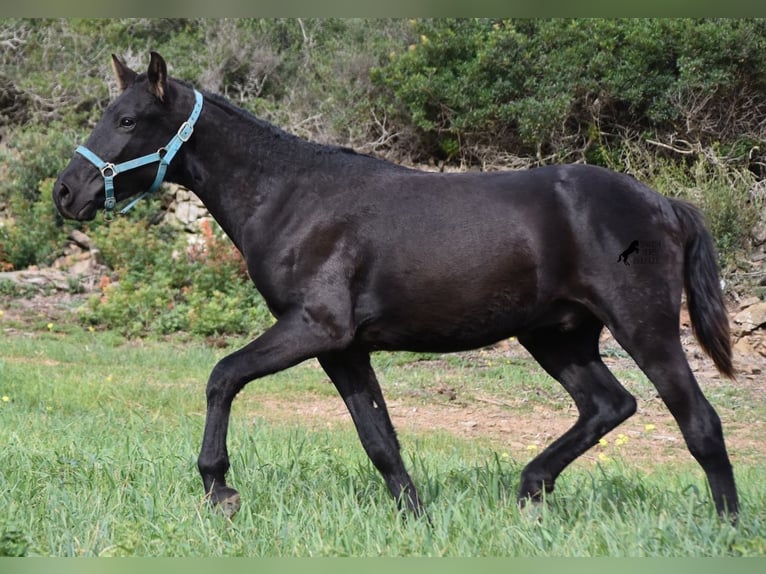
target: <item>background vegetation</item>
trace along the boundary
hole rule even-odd
[[[136,69],[144,69],[149,49],[163,53],[175,75],[230,98],[239,105],[303,137],[346,145],[393,160],[451,169],[521,168],[562,161],[583,161],[630,173],[669,195],[687,197],[705,210],[726,273],[731,275],[748,256],[763,200],[766,115],[766,20],[661,19],[529,20],[201,19],[20,20],[0,19],[0,210],[6,215],[0,230],[0,267],[7,270],[47,264],[61,254],[71,223],[58,220],[50,202],[51,184],[116,92],[109,64],[109,52],[118,53]],[[150,224],[163,205],[158,198],[130,216],[133,235],[122,225],[81,224],[104,252],[126,240],[133,246],[128,252],[152,262],[113,256],[110,301],[122,301],[111,307],[101,297],[93,300],[82,316],[88,323],[117,327],[129,333],[186,329],[205,334],[213,329],[201,318],[203,302],[217,300],[225,310],[253,303],[234,259],[212,271],[206,288],[187,281],[213,259],[186,257],[180,272],[172,268],[187,247],[184,233]],[[218,330],[240,332],[253,317],[233,318]],[[261,322],[267,314],[261,308],[255,314]]]

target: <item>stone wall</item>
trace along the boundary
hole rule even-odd
[[[179,185],[171,184],[166,186],[163,196],[163,206],[165,210],[164,221],[172,225],[180,227],[191,233],[197,233],[199,229],[199,222],[205,219],[210,219],[211,217],[209,213],[201,201],[194,193]]]

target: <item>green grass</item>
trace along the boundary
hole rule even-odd
[[[380,478],[364,454],[350,426],[316,431],[293,423],[269,423],[247,411],[247,401],[235,402],[229,444],[233,459],[229,480],[242,493],[243,507],[232,522],[206,508],[195,464],[204,420],[204,385],[212,364],[227,351],[192,342],[130,342],[108,333],[58,332],[5,334],[0,356],[0,478],[0,555],[91,556],[766,556],[766,467],[760,454],[736,465],[743,510],[737,529],[717,519],[701,471],[691,460],[671,465],[641,464],[617,456],[604,463],[577,463],[560,477],[555,493],[535,512],[518,510],[514,499],[523,461],[502,454],[489,441],[461,439],[444,432],[400,433],[406,460],[426,502],[432,523],[399,516]],[[512,361],[475,367],[458,356],[428,362],[415,355],[381,355],[375,359],[382,381],[392,381],[390,396],[408,397],[435,377],[457,386],[463,395],[480,391],[507,397],[534,384],[549,384],[524,364]],[[259,394],[302,399],[334,393],[319,370],[308,363],[249,386],[248,400],[256,401]]]

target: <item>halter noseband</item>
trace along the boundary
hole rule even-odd
[[[104,180],[105,188],[105,218],[112,219],[112,213],[116,205],[113,179],[120,173],[141,167],[151,163],[158,162],[157,174],[154,181],[149,189],[141,194],[119,212],[122,216],[135,206],[137,202],[147,195],[158,190],[163,181],[168,166],[183,144],[191,137],[196,122],[202,110],[203,104],[202,94],[195,89],[195,105],[188,119],[182,124],[177,132],[165,147],[160,148],[157,152],[117,164],[104,161],[100,157],[84,146],[78,146],[75,151],[93,164],[100,172]]]

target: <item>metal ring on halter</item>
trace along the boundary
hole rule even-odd
[[[117,172],[113,163],[107,163],[100,169],[101,173],[104,178],[113,178]],[[107,170],[111,171],[111,173],[107,173]]]

